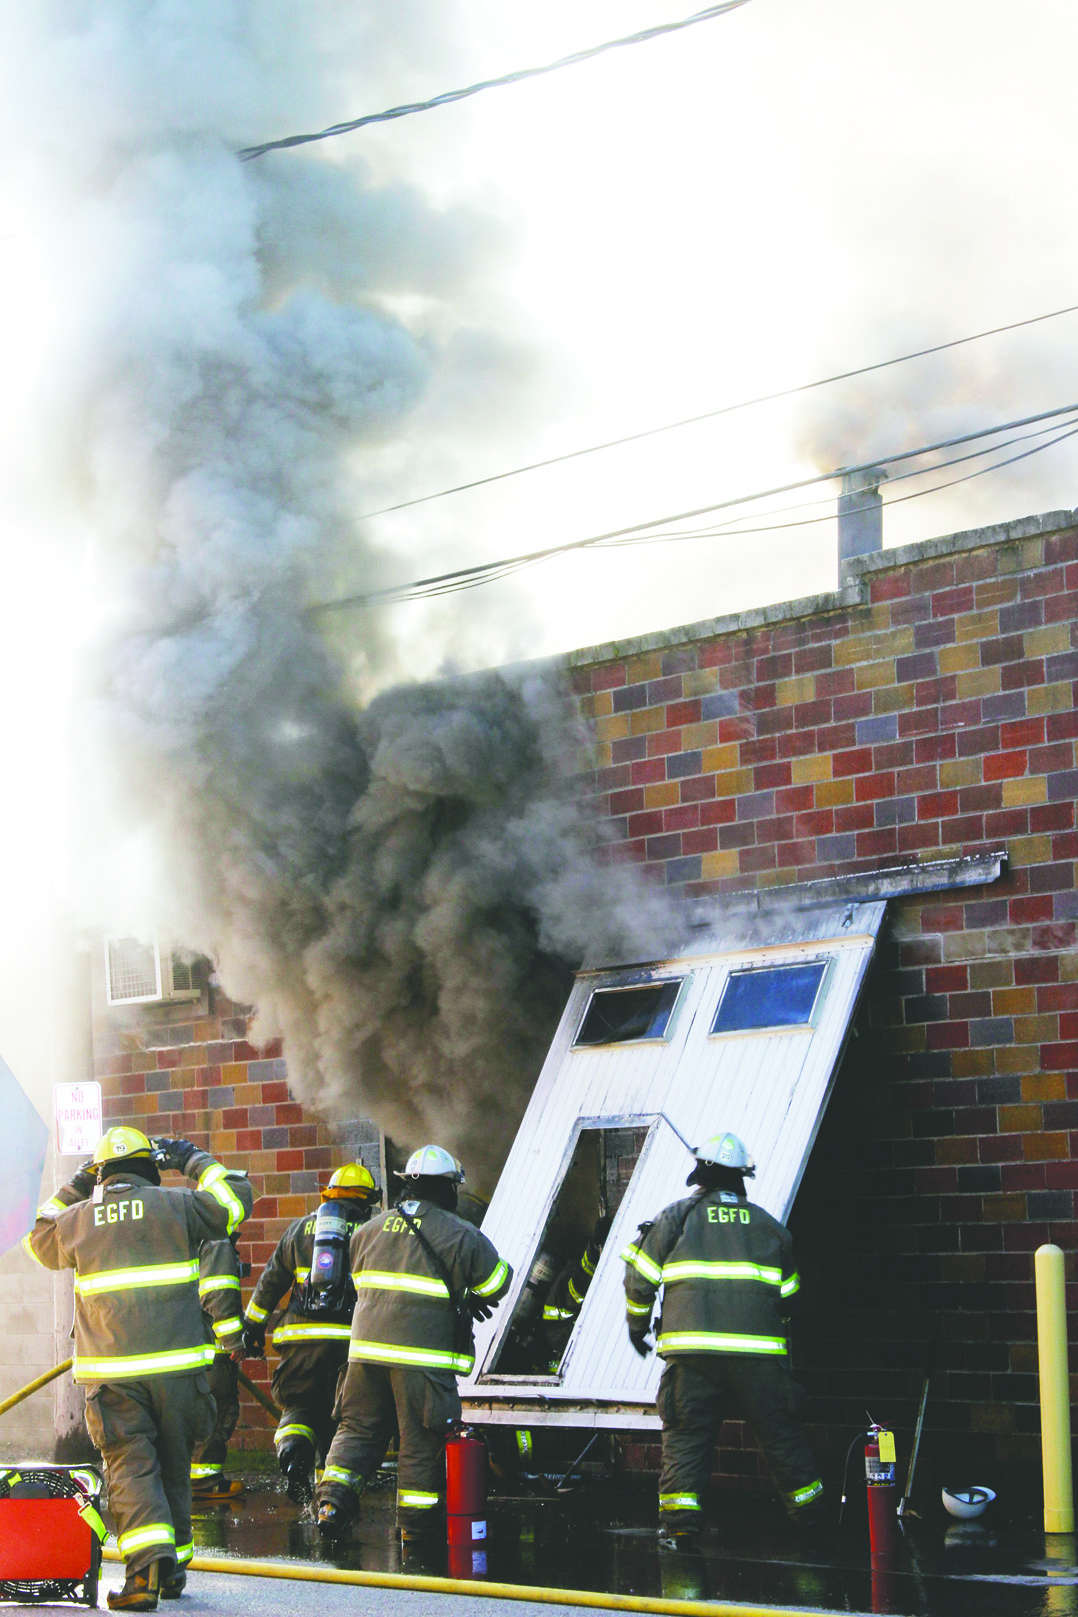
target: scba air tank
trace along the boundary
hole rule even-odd
[[[319,1205],[315,1219],[315,1230],[310,1273],[305,1288],[303,1307],[305,1312],[312,1314],[340,1313],[349,1307],[354,1296],[349,1263],[349,1246],[354,1227],[332,1200]]]

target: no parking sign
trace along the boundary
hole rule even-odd
[[[100,1082],[89,1081],[76,1084],[67,1083],[53,1085],[53,1093],[57,1151],[60,1156],[85,1157],[91,1155],[102,1135],[102,1098]]]

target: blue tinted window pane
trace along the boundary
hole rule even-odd
[[[620,1043],[663,1038],[676,1001],[681,980],[668,980],[661,983],[643,987],[619,990],[597,990],[593,995],[576,1041],[576,1047]]]
[[[808,1024],[827,962],[815,962],[780,967],[734,972],[729,978],[711,1029],[712,1033],[747,1031],[774,1027],[803,1026]]]

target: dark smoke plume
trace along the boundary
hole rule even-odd
[[[409,425],[422,405],[425,435],[479,391],[497,414],[519,373],[520,347],[489,328],[479,260],[498,233],[468,205],[442,206],[370,165],[356,148],[243,165],[234,152],[270,131],[330,120],[405,44],[453,34],[452,6],[417,0],[355,8],[269,0],[12,0],[20,67],[0,116],[35,132],[19,168],[20,194],[38,197],[37,237],[48,242],[49,354],[24,385],[44,525],[84,561],[98,627],[91,698],[80,711],[83,918],[94,927],[159,937],[212,956],[227,993],[258,1006],[260,1032],[282,1034],[294,1093],[332,1115],[370,1115],[404,1141],[439,1135],[488,1173],[504,1148],[565,997],[567,973],[591,947],[615,950],[661,930],[661,906],[626,872],[613,877],[595,860],[595,830],[568,779],[578,744],[558,688],[533,673],[385,689],[415,658],[373,614],[333,653],[304,611],[344,574],[369,588],[410,573],[416,558],[379,552],[355,521],[387,467],[409,464]]]

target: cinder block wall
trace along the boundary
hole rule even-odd
[[[1067,513],[861,559],[858,586],[823,598],[572,657],[579,708],[595,735],[599,766],[591,783],[613,836],[608,858],[639,861],[657,880],[691,895],[777,886],[960,853],[1006,849],[1008,872],[992,886],[893,902],[856,1031],[792,1217],[807,1286],[796,1360],[808,1380],[810,1418],[833,1449],[872,1412],[911,1426],[924,1371],[933,1370],[928,1449],[969,1464],[1037,1460],[1038,1426],[1032,1250],[1049,1239],[1064,1247],[1073,1279],[1078,1129],[1078,986],[1075,797],[1075,683],[1078,673],[1078,525]],[[726,1470],[753,1469],[734,1430]]]

